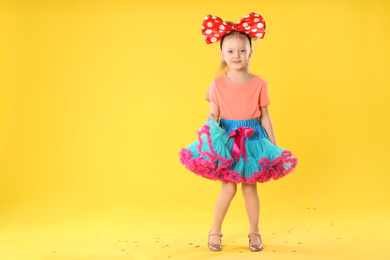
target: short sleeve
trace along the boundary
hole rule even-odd
[[[219,105],[219,103],[217,91],[215,83],[215,80],[213,79],[209,88],[207,92],[206,97],[205,99],[210,102],[211,101],[217,105]]]
[[[262,87],[260,91],[259,100],[259,107],[263,107],[269,105],[270,103],[270,101],[268,95],[268,84],[265,80],[264,82],[265,82]]]

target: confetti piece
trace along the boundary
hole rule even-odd
[[[238,251],[241,253],[243,253],[243,251]]]
[[[316,199],[319,199],[317,196]]]
[[[192,245],[194,243],[189,243],[189,245]]]
[[[339,236],[337,239],[341,239]]]
[[[200,247],[200,245],[196,245],[195,247]]]
[[[276,252],[274,249],[273,252]]]
[[[55,253],[57,251],[52,251],[52,253]]]
[[[285,243],[288,243],[288,241],[285,241]]]
[[[301,242],[298,242],[298,244],[301,244]]]
[[[310,233],[310,231],[307,232]]]
[[[297,251],[293,251],[291,252],[295,252]]]

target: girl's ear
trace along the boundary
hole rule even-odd
[[[220,50],[220,56],[222,60],[224,60],[224,56],[222,50]]]

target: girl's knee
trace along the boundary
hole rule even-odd
[[[242,183],[242,191],[243,195],[256,193],[257,195],[257,183],[250,184],[246,183]]]
[[[223,192],[232,196],[234,196],[236,194],[237,188],[237,184],[233,182],[224,183],[223,181],[222,186],[222,190]]]

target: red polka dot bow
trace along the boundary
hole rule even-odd
[[[232,25],[226,22],[220,18],[216,16],[208,15],[204,18],[203,23],[201,28],[203,36],[207,44],[214,43],[221,40],[222,36],[234,30],[243,32],[253,37],[263,39],[266,29],[265,22],[262,16],[253,12],[252,12],[243,18]]]

